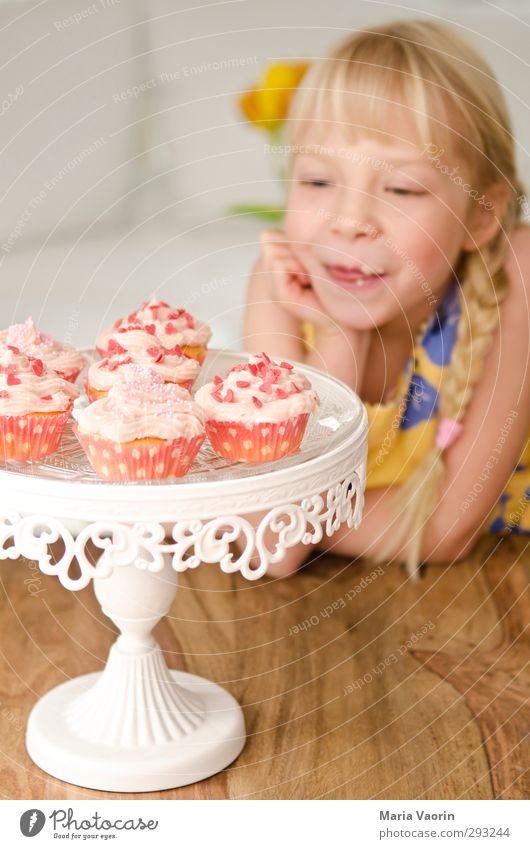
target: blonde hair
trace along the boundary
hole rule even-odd
[[[355,32],[325,59],[316,64],[305,77],[290,109],[288,130],[291,149],[296,150],[310,123],[312,130],[337,128],[352,141],[362,135],[376,135],[380,140],[396,138],[388,129],[400,125],[390,117],[405,109],[413,120],[421,141],[463,159],[471,167],[471,183],[481,191],[495,183],[504,182],[509,190],[509,201],[496,235],[485,245],[470,252],[462,252],[456,270],[460,283],[460,318],[450,363],[445,366],[439,394],[439,415],[457,420],[462,420],[499,320],[499,305],[507,293],[508,281],[504,268],[507,235],[520,220],[525,193],[517,175],[511,126],[504,99],[492,70],[477,50],[451,27],[427,20],[399,21]],[[408,573],[414,576],[420,564],[423,532],[438,503],[444,470],[442,450],[434,445],[396,492],[391,507],[391,521],[382,538],[371,546],[367,556],[379,563],[391,559],[398,544],[403,550]]]

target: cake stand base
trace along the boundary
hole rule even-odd
[[[225,768],[240,754],[245,742],[245,725],[242,711],[235,699],[225,690],[216,684],[193,674],[171,670],[170,674],[175,683],[200,696],[206,715],[200,725],[180,740],[146,746],[125,747],[98,745],[80,738],[60,719],[68,713],[74,701],[95,684],[103,673],[93,673],[79,677],[56,687],[39,700],[29,716],[26,739],[27,751],[34,762],[50,775],[72,784],[97,790],[116,792],[145,792],[177,788],[206,778]]]

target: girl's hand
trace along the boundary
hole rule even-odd
[[[286,310],[301,321],[309,321],[318,328],[333,332],[338,330],[337,323],[327,315],[322,303],[313,290],[309,268],[311,264],[310,248],[301,251],[305,264],[294,254],[283,232],[279,230],[267,230],[261,234],[262,261],[264,269],[272,274],[273,290],[281,304]]]

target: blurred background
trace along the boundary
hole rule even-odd
[[[2,327],[31,315],[42,330],[78,346],[91,345],[98,331],[154,293],[213,325],[215,346],[239,348],[245,283],[256,254],[258,234],[267,224],[253,216],[233,213],[232,204],[259,203],[281,206],[283,201],[277,163],[267,152],[268,136],[246,120],[237,104],[242,92],[254,86],[267,65],[283,61],[314,61],[352,29],[400,17],[430,16],[459,26],[485,52],[503,87],[513,120],[522,178],[530,186],[529,64],[530,4],[525,0],[504,0],[502,6],[480,0],[408,0],[407,5],[377,0],[331,0],[313,5],[304,0],[232,0],[200,3],[193,0],[8,0],[0,2],[1,122],[0,145],[0,284],[2,288]]]

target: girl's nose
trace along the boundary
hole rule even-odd
[[[342,236],[353,238],[359,235],[366,236],[374,236],[378,234],[379,229],[373,215],[372,200],[369,193],[357,191],[341,192],[341,197],[332,215],[331,226],[332,231]]]

